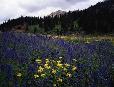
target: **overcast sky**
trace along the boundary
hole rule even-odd
[[[94,5],[99,2],[104,0],[0,0],[0,23],[1,23],[6,20],[19,17],[22,15],[23,16],[40,16],[42,17],[47,15],[51,13],[52,12],[59,10],[69,11],[69,10],[73,11],[74,10],[81,9],[79,10],[87,8],[92,5]]]

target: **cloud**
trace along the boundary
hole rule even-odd
[[[32,12],[44,9],[48,7],[56,7],[54,8],[62,7],[60,8],[64,9],[68,8],[76,3],[78,3],[84,1],[84,2],[89,0],[36,0],[38,1],[34,0],[29,0],[29,2],[24,2],[26,1],[21,2],[20,0],[19,4],[21,8],[22,7],[27,10],[27,11]]]
[[[58,10],[62,10],[62,9],[58,7],[54,8],[56,7],[48,7],[46,8],[35,12],[29,13],[28,12],[27,16],[37,16],[35,17],[40,16],[41,17],[46,16],[53,12]]]
[[[102,0],[89,0],[85,2],[83,2],[83,0],[79,3],[74,3],[76,4],[72,5],[68,8],[67,7],[66,11],[72,10],[71,11],[80,9],[78,10],[80,10],[90,7],[92,5],[94,5],[100,1],[104,1]]]
[[[65,0],[70,3],[75,3],[88,1],[89,0]]]
[[[11,1],[7,0],[0,0],[0,23],[1,23],[5,20],[9,20],[7,19],[11,18],[9,19],[16,18],[22,15],[25,16],[40,16],[42,17],[47,15],[54,11],[56,11],[60,9],[60,10],[64,10],[67,11],[72,10],[83,9],[89,7],[91,5],[93,5],[100,1],[104,1],[102,0],[9,0]]]

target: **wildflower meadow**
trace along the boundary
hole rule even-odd
[[[4,32],[0,34],[0,87],[113,87],[114,85],[114,46],[112,42],[108,40],[93,41],[89,43],[82,42],[78,43],[72,43],[71,41],[67,41],[61,38],[57,39],[50,37],[52,36],[42,35],[37,35],[24,33]]]

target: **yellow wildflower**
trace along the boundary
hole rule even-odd
[[[46,64],[43,66],[47,69],[48,69],[52,68],[47,64]]]
[[[47,67],[48,65],[49,64],[44,64],[44,67]]]
[[[75,71],[77,68],[78,67],[73,66],[72,71]]]
[[[21,73],[17,73],[17,76],[20,77],[23,75]]]
[[[64,71],[67,71],[67,68],[63,68]]]
[[[46,69],[50,69],[52,67],[48,66],[47,65]]]
[[[56,84],[53,84],[54,87],[56,87]]]
[[[62,82],[62,79],[60,78],[59,77],[57,81],[59,82]]]
[[[66,74],[67,77],[71,77],[71,74],[69,73]]]
[[[45,74],[41,74],[41,77],[45,77],[46,75]]]
[[[57,62],[54,60],[52,60],[53,65],[55,63]]]
[[[34,78],[38,78],[40,76],[35,74],[34,77]]]
[[[49,61],[48,57],[47,59],[44,60]]]
[[[37,63],[41,63],[43,61],[41,59],[37,59],[35,60]]]
[[[68,67],[71,65],[66,63],[65,66]]]
[[[45,59],[47,65],[48,62],[49,64],[49,59]]]
[[[43,71],[39,70],[37,71],[40,73]]]
[[[52,69],[52,73],[55,74],[56,72],[56,70]]]
[[[58,63],[57,65],[59,68],[63,68],[62,64]]]
[[[45,69],[40,66],[38,70],[38,72],[43,72],[43,70]]]
[[[57,60],[57,63],[61,63],[60,59],[58,62]]]

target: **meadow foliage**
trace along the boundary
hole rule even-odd
[[[110,41],[103,40],[99,41],[94,41],[90,43],[82,43],[84,42],[77,43],[73,43],[66,41],[62,39],[54,39],[45,35],[36,35],[24,33],[4,32],[5,33],[0,33],[0,83],[0,87],[51,87],[55,86],[60,87],[112,87],[113,85],[113,79],[114,75],[113,71],[114,51],[114,47]]]

